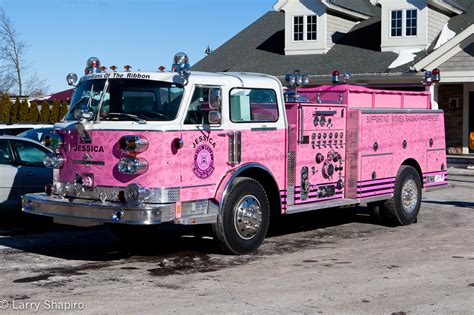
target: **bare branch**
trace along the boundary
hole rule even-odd
[[[35,73],[29,77],[25,82],[24,84],[25,88],[25,93],[26,95],[38,97],[47,95],[49,89],[44,79],[40,79],[36,73]]]
[[[32,92],[45,91],[47,88],[44,80],[40,80],[35,73],[30,77],[25,79],[30,66],[24,60],[27,48],[27,44],[20,39],[20,34],[16,31],[10,18],[6,14],[0,7],[0,71],[3,71],[0,75],[0,90],[11,90],[12,88],[11,84],[12,82],[17,86],[16,91],[18,95],[22,95],[26,92],[28,93]]]

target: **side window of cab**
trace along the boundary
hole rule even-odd
[[[216,124],[209,121],[209,114],[211,111],[220,113],[221,109],[212,109],[210,105],[209,99],[209,95],[213,88],[207,87],[196,87],[193,94],[187,111],[186,116],[184,123],[186,125],[205,125]]]
[[[233,88],[230,93],[230,117],[232,122],[237,123],[267,122],[269,123],[278,121],[279,116],[277,99],[277,95],[275,91],[271,89],[251,88]]]

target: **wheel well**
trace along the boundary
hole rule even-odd
[[[401,164],[404,165],[405,165],[413,167],[417,172],[420,178],[420,180],[423,188],[423,176],[421,168],[418,162],[414,159],[407,159]]]
[[[269,200],[270,206],[270,216],[279,215],[281,214],[281,198],[279,190],[277,185],[274,179],[268,172],[263,169],[254,167],[256,168],[250,168],[245,170],[237,176],[242,177],[248,177],[253,179],[259,182],[264,188],[267,194]]]

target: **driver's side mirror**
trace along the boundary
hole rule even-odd
[[[210,109],[215,110],[217,110],[216,111],[220,109],[222,104],[222,96],[221,89],[217,88],[211,88],[209,91],[209,105]]]
[[[220,124],[222,119],[221,115],[219,111],[216,111],[212,110],[214,111],[209,111],[208,116],[208,120],[210,124]]]

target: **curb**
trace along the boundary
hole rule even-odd
[[[448,175],[452,175],[467,176],[474,176],[474,169],[460,168],[449,167],[447,171],[448,171]]]

